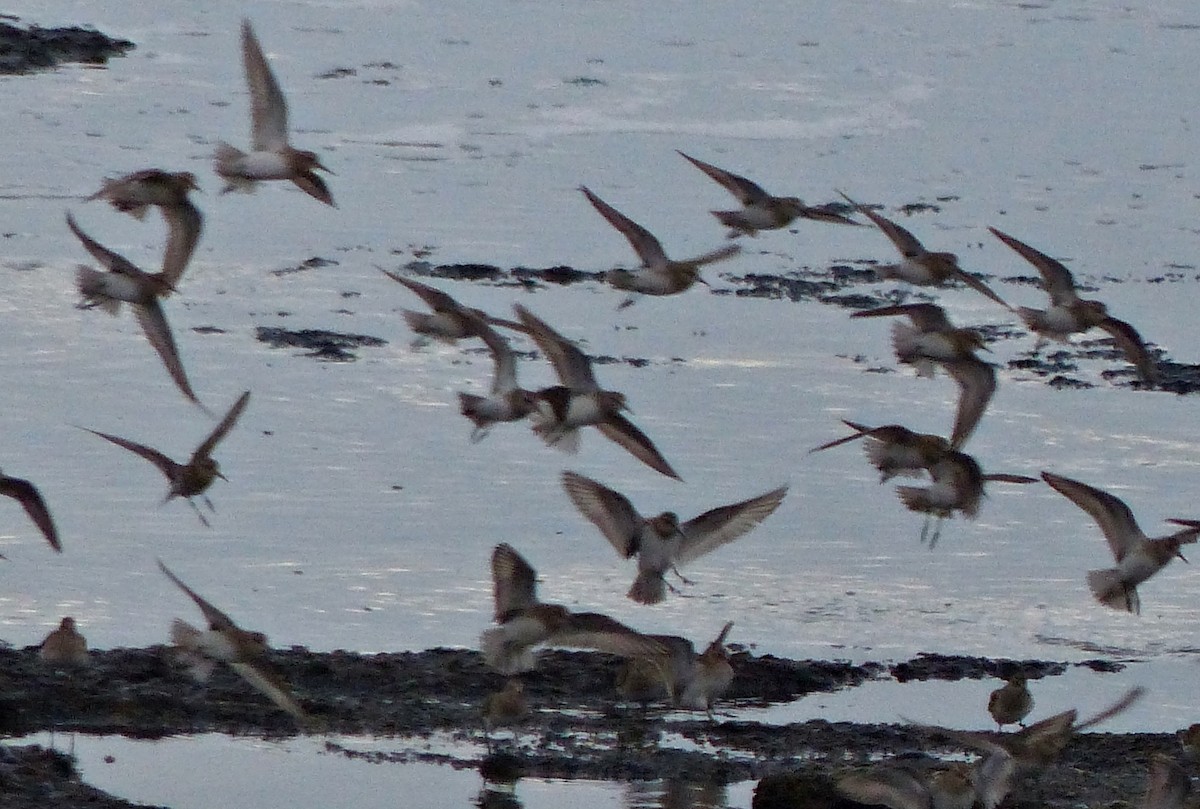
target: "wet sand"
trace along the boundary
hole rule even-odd
[[[38,661],[35,648],[0,650],[0,729],[11,738],[39,731],[117,734],[146,739],[210,732],[278,738],[302,734],[324,736],[329,751],[383,763],[422,761],[480,770],[493,779],[523,776],[625,780],[674,778],[700,783],[722,784],[761,779],[755,806],[848,805],[828,798],[835,773],[891,755],[963,755],[963,746],[923,728],[889,724],[832,723],[818,720],[780,726],[729,719],[725,710],[788,703],[812,693],[855,687],[871,679],[919,680],[993,677],[1017,667],[1032,678],[1061,674],[1072,665],[1113,673],[1122,667],[1103,661],[1075,664],[926,655],[900,663],[851,664],[817,661],[793,661],[739,651],[732,656],[737,679],[711,722],[704,714],[665,713],[663,706],[620,703],[613,684],[622,661],[597,653],[543,652],[537,669],[523,677],[533,714],[520,728],[520,746],[512,747],[510,730],[498,730],[495,755],[484,754],[480,704],[505,681],[486,667],[477,651],[444,649],[391,654],[313,653],[301,648],[273,651],[270,664],[291,684],[312,722],[303,728],[224,666],[204,685],[191,680],[166,646],[94,652],[88,668],[56,670]],[[1106,806],[1116,797],[1135,802],[1143,791],[1148,758],[1157,751],[1176,755],[1180,748],[1173,734],[1085,734],[1075,737],[1060,761],[1039,777],[1026,778],[1004,806]],[[100,797],[70,778],[70,759],[35,747],[9,748],[0,759],[0,779],[7,806],[73,807],[130,805]],[[397,753],[359,752],[338,745],[340,735],[396,737]],[[436,731],[463,743],[462,754],[432,753],[417,741]],[[666,733],[695,743],[695,750],[660,744]],[[414,737],[408,750],[402,737]]]

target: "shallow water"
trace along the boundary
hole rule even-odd
[[[596,353],[650,359],[649,366],[603,365],[600,381],[630,395],[634,416],[688,483],[658,477],[594,434],[575,458],[554,454],[515,425],[471,446],[453,392],[486,387],[491,368],[485,356],[439,345],[413,352],[399,313],[412,296],[373,268],[426,260],[599,269],[630,264],[629,249],[574,190],[582,182],[661,236],[670,254],[699,254],[722,240],[707,211],[732,200],[672,152],[677,148],[818,203],[836,199],[835,189],[890,208],[921,200],[941,207],[904,221],[932,247],[959,252],[968,268],[1005,278],[1032,270],[984,230],[993,224],[1063,259],[1119,314],[1178,361],[1194,361],[1195,139],[1189,114],[1198,13],[1186,2],[880,2],[738,6],[708,2],[648,10],[640,3],[507,3],[498,18],[467,4],[351,0],[332,2],[158,3],[154,10],[41,0],[8,9],[39,24],[90,23],[139,47],[104,70],[76,67],[5,81],[11,118],[0,154],[0,210],[10,291],[4,298],[5,472],[37,481],[56,514],[67,552],[52,558],[13,503],[3,508],[2,633],[14,645],[34,644],[64,614],[73,614],[97,648],[162,642],[169,619],[192,608],[154,566],[156,556],[237,619],[267,632],[275,644],[371,651],[473,645],[490,616],[487,556],[494,543],[511,542],[540,570],[542,597],[604,611],[646,630],[706,639],[734,619],[733,642],[791,657],[902,659],[922,651],[1073,660],[1099,656],[1135,663],[1123,677],[1153,689],[1129,723],[1153,728],[1200,719],[1172,685],[1195,671],[1197,571],[1177,563],[1143,587],[1141,617],[1102,610],[1089,599],[1083,573],[1110,562],[1098,528],[1048,487],[993,485],[977,522],[949,521],[935,551],[918,544],[921,518],[905,512],[852,446],[808,456],[806,450],[840,434],[839,418],[945,432],[952,418],[954,385],[869,369],[893,366],[885,322],[852,323],[841,308],[693,292],[614,311],[620,295],[588,284],[536,292],[442,281],[462,301],[501,313],[518,299]],[[90,234],[145,266],[157,261],[162,229],[80,201],[106,176],[149,166],[197,172],[207,230],[179,295],[166,306],[195,389],[215,412],[252,388],[251,407],[217,454],[230,483],[217,483],[210,531],[180,502],[159,506],[166,485],[150,464],[76,429],[75,424],[122,435],[184,458],[212,426],[177,394],[131,319],[74,309],[73,268],[86,256],[61,222],[68,207]],[[1057,392],[1025,372],[1001,371],[1001,387],[969,448],[989,472],[1057,471],[1119,492],[1153,535],[1162,517],[1192,516],[1200,433],[1193,399],[1115,387],[1098,376],[1114,364],[1093,359],[1079,368],[1094,390]],[[567,467],[625,491],[639,508],[691,514],[790,483],[782,509],[752,534],[688,568],[687,596],[647,610],[623,598],[633,573],[573,510],[555,479]],[[244,144],[248,120],[236,39],[239,16],[251,17],[290,101],[295,141],[325,156],[337,211],[284,186],[222,197],[207,158],[218,138]],[[891,245],[874,230],[804,224],[745,243],[746,254],[706,273],[719,289],[722,274],[780,273],[847,260],[891,258]],[[258,325],[356,332],[389,340],[347,364],[321,363],[255,341]],[[973,293],[951,289],[938,297],[964,323],[1005,323],[1004,312]],[[1013,304],[1040,305],[1036,288],[996,283]],[[992,346],[999,364],[1032,347],[1025,336]],[[541,363],[521,363],[525,386],[549,382]],[[315,255],[337,264],[280,274]]]

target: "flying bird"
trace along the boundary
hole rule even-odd
[[[491,560],[495,626],[482,633],[480,643],[485,662],[499,673],[509,676],[534,669],[536,662],[533,649],[541,645],[592,649],[627,657],[663,654],[665,650],[658,642],[604,615],[596,613],[574,612],[561,605],[540,602],[536,594],[536,570],[508,543],[495,546]]]
[[[1085,332],[1094,327],[1102,329],[1113,338],[1118,348],[1136,368],[1143,382],[1154,384],[1158,378],[1158,368],[1139,333],[1128,323],[1110,316],[1105,305],[1099,301],[1079,298],[1073,275],[1062,263],[995,228],[988,228],[994,235],[1033,265],[1042,277],[1043,285],[1050,298],[1050,308],[1045,310],[1019,307],[1016,311],[1028,328],[1042,337],[1065,342],[1071,334]]]
[[[616,289],[657,296],[677,294],[688,289],[697,282],[707,284],[699,274],[701,266],[732,257],[741,251],[738,245],[728,245],[691,259],[679,261],[669,259],[658,239],[645,229],[602,200],[586,187],[581,186],[580,190],[602,216],[626,238],[642,263],[642,267],[636,270],[614,269],[605,274],[606,281]],[[618,308],[623,308],[632,304],[635,299],[631,296],[621,303]]]
[[[946,439],[933,434],[921,434],[899,425],[886,425],[874,428],[847,420],[843,420],[855,433],[829,442],[809,450],[810,454],[861,439],[869,461],[880,473],[881,484],[896,476],[918,476],[953,449]]]
[[[83,298],[82,308],[99,308],[115,316],[119,311],[122,302],[129,303],[147,339],[157,353],[175,384],[187,399],[205,409],[194,393],[185,372],[170,328],[159,301],[173,290],[174,280],[164,272],[147,274],[122,256],[98,243],[79,228],[72,215],[68,211],[66,219],[68,226],[88,251],[107,271],[103,272],[84,266],[78,268],[76,278],[77,286]]]
[[[1140,613],[1140,603],[1137,586],[1153,576],[1175,557],[1185,560],[1180,550],[1180,545],[1195,543],[1200,532],[1200,521],[1169,519],[1172,523],[1184,526],[1183,530],[1161,538],[1148,538],[1139,527],[1129,507],[1114,495],[1078,481],[1043,471],[1042,478],[1052,487],[1086,512],[1099,526],[1117,563],[1117,567],[1089,571],[1086,579],[1096,600],[1110,608]]]
[[[731,211],[710,211],[720,223],[730,229],[726,237],[733,239],[743,235],[756,236],[758,231],[784,228],[798,218],[848,225],[858,226],[860,224],[827,207],[810,207],[797,197],[779,197],[771,195],[761,187],[748,179],[695,158],[681,151],[675,151],[731,193],[743,206],[741,210]]]
[[[675,471],[645,434],[620,413],[627,408],[625,394],[601,389],[593,374],[590,360],[581,350],[519,304],[514,307],[522,325],[554,368],[562,384],[535,392],[537,406],[532,415],[534,432],[549,445],[571,452],[577,451],[580,428],[591,425],[649,467],[669,477],[681,479]]]
[[[957,256],[947,252],[931,252],[908,230],[842,194],[844,198],[860,212],[873,222],[892,242],[901,254],[902,262],[879,267],[878,273],[882,279],[895,279],[922,286],[943,286],[951,281],[963,283],[1004,307],[1011,310],[1010,306],[984,283],[959,267]]]
[[[391,279],[403,285],[419,297],[431,309],[428,313],[402,309],[402,315],[409,328],[419,336],[416,345],[424,338],[433,338],[453,345],[460,339],[479,337],[476,323],[468,316],[472,315],[487,324],[498,325],[518,331],[523,330],[522,325],[513,321],[494,318],[481,310],[465,307],[447,293],[423,283],[382,268],[377,268]]]
[[[219,464],[210,456],[217,445],[235,425],[249,401],[250,392],[246,391],[238,399],[220,422],[197,448],[186,463],[178,463],[153,448],[113,435],[85,428],[81,428],[134,453],[155,465],[167,479],[170,485],[169,491],[163,501],[165,503],[176,497],[185,497],[205,527],[209,525],[208,520],[196,505],[192,498],[202,495],[209,510],[216,511],[205,493],[216,478],[227,479],[220,471]]]
[[[683,523],[674,512],[667,511],[653,517],[643,517],[624,495],[591,479],[570,471],[562,473],[562,486],[581,514],[595,525],[623,558],[638,557],[638,574],[627,595],[630,599],[642,604],[654,604],[662,601],[669,586],[664,575],[669,569],[686,582],[677,567],[685,565],[748,533],[777,509],[787,492],[787,487],[781,487],[754,498],[712,509]]]
[[[330,206],[336,206],[324,180],[314,172],[318,169],[331,173],[313,151],[295,149],[290,145],[288,133],[288,107],[281,88],[265,57],[249,20],[243,19],[241,27],[242,59],[251,101],[251,151],[246,153],[222,141],[218,143],[214,156],[216,173],[227,182],[221,193],[233,190],[251,191],[260,180],[290,180],[305,193]]]
[[[54,551],[61,553],[62,547],[55,523],[38,488],[28,480],[7,476],[0,472],[0,494],[17,500]]]
[[[461,414],[470,419],[475,426],[471,435],[471,442],[477,442],[486,437],[492,425],[501,422],[509,422],[523,419],[537,409],[537,398],[534,393],[519,386],[516,376],[516,358],[507,340],[469,309],[464,316],[479,338],[483,340],[492,355],[494,369],[491,387],[488,396],[480,396],[463,392],[458,393]]]
[[[208,626],[207,630],[200,630],[179,619],[174,620],[171,629],[172,640],[179,648],[180,657],[188,666],[190,675],[199,682],[206,680],[219,661],[225,663],[278,706],[301,722],[306,722],[308,717],[293,695],[287,683],[267,665],[267,655],[270,650],[266,636],[262,633],[243,630],[234,623],[230,617],[198,594],[181,580],[159,559],[158,566],[168,578],[190,597],[201,611]]]
[[[118,211],[128,213],[141,221],[150,206],[158,207],[168,228],[167,242],[160,274],[167,288],[162,295],[169,294],[175,287],[191,259],[202,231],[203,217],[189,197],[189,191],[198,190],[195,175],[189,172],[172,173],[157,169],[147,169],[104,181],[101,190],[90,196],[88,200],[105,199]]]

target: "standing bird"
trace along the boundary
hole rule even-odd
[[[0,494],[17,500],[54,551],[62,553],[62,545],[54,521],[44,500],[36,486],[28,480],[7,476],[0,472]]]
[[[676,150],[684,158],[731,193],[744,207],[739,211],[710,211],[720,223],[730,229],[726,237],[732,239],[743,235],[756,236],[758,231],[784,228],[798,218],[855,226],[860,224],[826,207],[810,207],[797,197],[774,197],[761,187],[748,179],[695,158]]]
[[[699,269],[704,265],[729,258],[741,251],[738,245],[728,245],[689,260],[677,261],[668,258],[659,240],[648,231],[622,214],[585,187],[581,185],[580,190],[602,216],[626,238],[642,263],[642,267],[632,271],[620,269],[610,270],[605,276],[607,282],[616,289],[657,296],[676,294],[685,291],[698,281],[707,284],[699,274]],[[619,309],[631,305],[635,299],[631,296],[619,305]]]
[[[242,59],[251,99],[251,152],[245,153],[222,141],[218,143],[214,157],[216,173],[227,182],[221,193],[233,190],[252,191],[257,181],[286,179],[317,200],[331,206],[336,206],[324,181],[314,171],[318,169],[331,173],[320,161],[315,152],[296,149],[290,145],[288,135],[288,107],[280,86],[265,57],[248,19],[243,19],[241,27]]]
[[[509,544],[500,544],[494,549],[491,560],[495,627],[484,631],[479,639],[486,664],[506,677],[535,668],[534,646],[545,645],[587,648],[627,657],[662,655],[665,650],[658,642],[606,616],[596,613],[575,613],[560,605],[541,603],[536,596],[536,571]]]
[[[382,268],[377,268],[391,279],[403,285],[419,297],[430,309],[430,313],[402,310],[402,315],[409,328],[419,336],[413,347],[419,346],[423,338],[432,338],[452,345],[461,339],[479,336],[475,323],[468,317],[472,314],[485,323],[502,326],[516,330],[523,330],[521,324],[512,321],[494,318],[481,310],[465,307],[447,293],[423,283]]]
[[[210,499],[204,494],[216,478],[227,480],[220,471],[218,462],[210,456],[217,445],[233,427],[248,403],[251,391],[245,391],[209,435],[197,448],[186,463],[179,464],[153,448],[109,434],[86,428],[82,428],[110,442],[137,454],[155,465],[168,480],[170,487],[163,504],[176,497],[184,497],[196,513],[203,525],[209,526],[208,520],[193,501],[193,497],[204,495],[204,501],[211,511],[216,511]]]
[[[931,252],[908,230],[842,194],[844,198],[878,227],[892,242],[902,255],[902,262],[880,267],[877,274],[883,279],[895,279],[922,286],[942,286],[951,281],[963,283],[1004,307],[1011,310],[1010,306],[984,283],[962,270],[955,255],[947,252]]]
[[[666,571],[672,570],[684,581],[677,568],[707,554],[749,532],[777,509],[787,492],[787,487],[781,487],[754,498],[712,509],[683,523],[674,512],[664,512],[654,517],[643,517],[624,495],[591,479],[570,471],[562,473],[562,484],[569,497],[582,514],[595,525],[623,558],[638,557],[638,574],[627,594],[630,599],[642,604],[654,604],[662,601],[669,586],[665,578]]]
[[[665,654],[653,658],[639,657],[627,661],[618,674],[617,690],[627,699],[645,703],[664,695],[674,706],[694,710],[705,710],[712,719],[712,706],[731,686],[734,674],[725,641],[734,624],[729,621],[703,653],[697,654],[691,641],[677,636],[665,635],[648,635],[665,647]]]
[[[1022,721],[1033,709],[1033,699],[1027,687],[1025,674],[1016,673],[1008,678],[1005,685],[990,693],[987,709],[1001,731],[1006,724],[1020,723],[1023,727]]]
[[[86,639],[77,629],[74,617],[67,616],[62,619],[58,628],[49,633],[40,645],[38,656],[42,662],[55,666],[82,666],[90,663]]]
[[[201,611],[208,625],[208,630],[200,630],[177,618],[172,624],[171,631],[172,640],[179,648],[179,656],[188,666],[190,675],[199,682],[206,680],[218,662],[224,662],[278,706],[301,722],[307,721],[308,717],[293,695],[288,685],[268,667],[266,659],[269,649],[267,638],[263,633],[244,630],[237,626],[228,615],[218,609],[185,584],[159,560],[158,564],[163,573],[192,599]]]
[[[99,307],[110,314],[118,315],[122,301],[131,304],[137,320],[150,344],[158,354],[173,381],[186,398],[204,409],[194,392],[186,375],[170,328],[163,312],[159,299],[171,294],[183,267],[172,267],[169,275],[166,270],[158,273],[146,273],[122,256],[98,243],[79,228],[69,211],[66,216],[67,225],[88,251],[108,271],[104,272],[80,265],[77,271],[76,282],[83,299],[82,308]]]
[[[571,452],[577,452],[580,428],[591,425],[649,467],[669,477],[682,480],[646,435],[620,413],[627,408],[625,394],[614,391],[602,390],[594,377],[590,360],[581,350],[519,304],[514,307],[522,325],[554,368],[562,384],[536,391],[537,406],[532,415],[534,432],[549,445]]]
[[[1080,299],[1074,279],[1070,271],[1060,262],[995,228],[988,228],[994,235],[1033,265],[1042,277],[1043,285],[1050,298],[1050,308],[1044,311],[1020,306],[1016,311],[1026,326],[1043,338],[1066,342],[1071,334],[1085,332],[1094,327],[1102,329],[1113,338],[1118,348],[1136,368],[1143,382],[1152,384],[1158,380],[1158,368],[1140,335],[1130,324],[1110,316],[1105,305],[1101,301]]]
[[[971,809],[975,804],[978,796],[972,781],[972,769],[960,762],[943,769],[924,771],[911,767],[883,764],[845,774],[837,779],[836,792],[858,804],[876,805],[897,809]]]
[[[847,420],[842,421],[856,433],[829,442],[809,450],[810,454],[863,438],[864,451],[872,465],[880,472],[880,484],[884,483],[896,476],[918,476],[953,449],[947,440],[937,435],[917,433],[900,425],[887,425],[874,428]]]
[[[170,173],[157,169],[147,169],[104,181],[102,189],[91,196],[87,200],[105,199],[118,211],[128,213],[140,221],[144,218],[147,208],[152,205],[158,207],[168,227],[168,235],[161,273],[169,289],[162,294],[169,294],[174,288],[191,259],[202,231],[203,217],[187,195],[198,188],[195,175],[189,172]]]
[[[1099,526],[1117,563],[1117,567],[1089,571],[1086,579],[1096,600],[1110,608],[1140,613],[1140,601],[1136,587],[1154,575],[1175,557],[1185,560],[1180,550],[1180,545],[1195,543],[1200,532],[1200,521],[1173,519],[1167,521],[1186,527],[1171,535],[1159,538],[1148,538],[1139,527],[1130,509],[1123,501],[1111,494],[1078,481],[1042,471],[1042,478],[1052,487],[1086,512]]]
[[[532,712],[525,696],[522,680],[511,676],[500,691],[489,694],[485,699],[482,708],[485,741],[488,751],[492,750],[491,732],[494,728],[505,726],[514,726],[525,720]],[[515,745],[517,733],[514,727],[513,740]]]
[[[471,310],[464,313],[467,323],[484,342],[491,353],[494,365],[493,378],[489,394],[485,397],[463,392],[458,393],[461,414],[470,419],[475,426],[471,434],[471,442],[477,442],[485,438],[493,424],[516,421],[524,418],[537,409],[537,398],[534,393],[518,386],[516,375],[516,358],[506,339],[493,329]]]

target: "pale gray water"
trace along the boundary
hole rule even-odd
[[[501,313],[517,298],[595,352],[651,359],[650,367],[602,366],[601,381],[629,393],[636,419],[688,482],[660,478],[593,434],[577,458],[555,455],[517,426],[470,446],[453,392],[487,385],[487,360],[442,346],[413,352],[397,310],[415,301],[371,265],[399,266],[427,246],[433,261],[602,269],[631,262],[628,246],[574,190],[584,182],[684,255],[715,247],[722,233],[705,211],[733,200],[672,152],[677,148],[818,203],[846,193],[892,206],[950,196],[939,211],[905,220],[931,247],[958,251],[968,268],[1008,277],[1032,270],[985,231],[991,223],[1071,263],[1080,278],[1110,279],[1098,295],[1178,361],[1194,361],[1194,53],[1200,15],[1188,2],[1027,4],[933,0],[757,5],[509,2],[485,15],[475,3],[292,2],[97,4],[38,0],[7,9],[39,24],[91,23],[140,47],[105,71],[77,67],[5,81],[10,122],[0,152],[0,210],[10,291],[3,301],[6,472],[37,481],[58,518],[67,553],[53,558],[13,504],[6,505],[0,615],[9,642],[29,645],[70,612],[98,648],[163,642],[169,619],[192,609],[153,566],[159,556],[214,602],[283,645],[384,651],[473,644],[489,618],[488,549],[511,541],[541,572],[543,597],[606,611],[643,629],[706,638],[734,619],[733,641],[782,655],[900,660],[921,651],[1075,660],[1096,656],[1142,662],[1125,678],[1153,689],[1122,726],[1171,730],[1200,718],[1180,691],[1195,675],[1197,571],[1178,563],[1142,588],[1143,616],[1104,611],[1089,599],[1083,572],[1110,563],[1105,543],[1086,515],[1045,486],[993,486],[977,523],[950,522],[935,553],[917,544],[919,526],[850,446],[810,457],[805,450],[840,434],[839,417],[944,432],[952,417],[954,385],[863,371],[890,360],[886,323],[856,323],[835,307],[708,295],[704,289],[615,312],[619,294],[585,285],[525,296],[510,289],[442,283],[463,301]],[[217,454],[231,483],[215,485],[213,529],[204,530],[184,504],[158,505],[166,484],[150,465],[71,426],[111,431],[185,457],[212,424],[179,397],[131,319],[74,310],[73,266],[86,258],[61,221],[67,207],[95,237],[147,266],[158,260],[162,229],[80,201],[103,177],[147,166],[196,171],[205,189],[206,237],[168,313],[199,396],[221,412],[247,387],[255,392],[247,414]],[[1010,371],[969,448],[989,471],[1055,471],[1119,491],[1152,534],[1165,516],[1193,516],[1200,433],[1193,399],[1114,388],[1098,377],[1112,363],[1083,363],[1095,390],[1062,393]],[[790,482],[791,493],[778,513],[744,540],[690,567],[691,595],[647,610],[623,598],[633,573],[574,511],[555,480],[568,467],[621,489],[646,511],[672,507],[686,516]],[[218,138],[244,145],[249,125],[236,34],[241,14],[251,17],[291,103],[295,142],[325,156],[339,210],[330,210],[286,186],[221,197],[208,158]],[[748,254],[707,273],[777,272],[857,258],[891,259],[891,245],[875,230],[808,225],[747,242]],[[254,341],[255,325],[334,329],[388,338],[353,364],[322,364]],[[949,290],[940,297],[960,321],[1001,323],[1004,312],[973,293]],[[1034,287],[997,285],[1013,304],[1041,305]],[[1025,337],[993,346],[998,363],[1031,346]],[[339,265],[274,276],[314,255]],[[551,380],[541,362],[520,368],[529,387]],[[1100,690],[1065,695],[1063,706],[1112,698]],[[1171,270],[1187,279],[1148,284]]]

